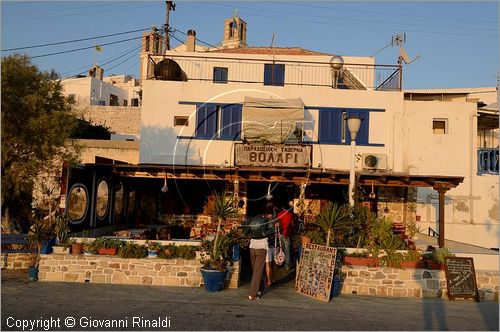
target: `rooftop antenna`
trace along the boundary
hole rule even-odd
[[[391,42],[375,53],[370,56],[373,57],[390,46],[399,46],[400,50],[398,60],[398,64],[402,65],[403,61],[405,64],[409,64],[415,61],[420,58],[420,55],[418,55],[414,58],[411,61],[403,46],[405,44],[406,40],[406,33],[399,33],[397,34],[392,36]]]

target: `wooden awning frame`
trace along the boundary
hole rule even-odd
[[[243,182],[248,181],[293,183],[297,185],[304,184],[349,185],[349,170],[319,169],[292,169],[261,167],[246,167],[175,165],[127,165],[115,164],[106,166],[112,167],[112,172],[115,176],[142,178],[165,178],[175,180],[238,181]],[[357,181],[362,185],[369,185],[389,187],[427,187],[452,189],[464,181],[464,177],[439,175],[411,175],[407,173],[368,171],[356,171]]]

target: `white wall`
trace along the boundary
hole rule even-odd
[[[301,98],[306,106],[385,109],[385,112],[370,112],[370,143],[384,144],[384,146],[359,146],[356,153],[386,153],[389,157],[389,166],[396,171],[402,171],[401,153],[402,147],[401,142],[393,139],[399,132],[386,128],[399,128],[399,117],[395,115],[402,113],[403,101],[401,92],[381,92],[354,90],[336,90],[329,88],[287,86],[283,87],[265,87],[260,84],[217,84],[202,82],[179,82],[147,80],[143,82],[143,101],[141,123],[141,163],[159,163],[186,162],[194,164],[220,165],[226,160],[233,166],[233,157],[232,142],[182,139],[177,140],[177,136],[191,137],[194,133],[196,122],[196,105],[179,104],[179,101],[186,102],[243,103],[245,96],[261,98]],[[320,163],[326,168],[349,169],[350,145],[313,145],[313,165]],[[313,110],[306,115],[315,136],[318,131],[318,112]],[[190,116],[188,127],[173,127],[174,116]]]
[[[443,102],[405,101],[403,141],[405,146],[404,154],[403,169],[413,174],[448,175],[461,176],[465,179],[459,186],[447,192],[445,196],[445,237],[449,239],[489,247],[498,247],[499,237],[498,197],[499,189],[498,175],[477,175],[477,131],[476,104],[464,102]],[[417,215],[421,215],[420,227],[426,229],[430,227],[439,232],[437,221],[438,217],[437,192],[431,188],[419,188]],[[448,119],[449,133],[444,135],[433,134],[432,127],[433,118],[439,118]]]

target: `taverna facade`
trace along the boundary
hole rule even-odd
[[[211,192],[225,189],[238,200],[242,215],[258,214],[268,194],[293,206],[295,211],[306,221],[317,214],[323,201],[347,202],[350,170],[353,159],[357,181],[365,193],[361,200],[376,213],[385,215],[397,222],[415,221],[421,232],[440,234],[439,244],[445,238],[489,248],[498,248],[498,112],[479,109],[494,103],[498,95],[494,88],[482,92],[474,89],[406,92],[402,89],[403,74],[401,65],[379,65],[370,57],[335,56],[297,48],[247,47],[246,42],[246,22],[238,16],[224,22],[224,39],[219,49],[205,49],[196,45],[196,32],[189,30],[186,45],[173,50],[161,50],[161,36],[154,31],[144,34],[140,63],[140,89],[122,86],[124,99],[140,94],[140,128],[135,136],[139,139],[138,161],[102,154],[70,170],[63,191],[64,202],[74,230],[132,223],[139,216],[150,224],[183,223],[196,233],[204,222],[204,205]],[[353,158],[348,121],[352,116],[361,119]],[[113,107],[101,105],[102,113]]]

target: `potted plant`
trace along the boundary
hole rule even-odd
[[[423,265],[422,257],[421,253],[415,250],[408,250],[403,256],[402,260],[400,263],[401,268],[421,268]]]
[[[115,239],[96,239],[98,240],[102,240],[97,251],[99,255],[117,255],[118,251],[122,244],[122,241]]]
[[[351,222],[350,218],[349,207],[347,206],[341,206],[336,203],[329,203],[321,209],[320,214],[311,222],[320,227],[326,235],[326,246],[335,243],[338,232],[345,232],[349,230]]]
[[[158,242],[148,242],[147,240],[146,245],[146,246],[148,250],[148,258],[157,258],[160,251],[163,250],[163,246]]]
[[[68,235],[69,231],[69,227],[67,219],[64,215],[58,215],[55,220],[54,231],[56,238],[56,244],[53,248],[53,254],[68,254],[69,252],[68,247],[69,249],[69,240]]]
[[[203,242],[203,248],[209,254],[205,254],[201,261],[202,265],[201,272],[204,282],[205,289],[212,292],[220,291],[224,286],[224,282],[226,277],[228,265],[232,263],[230,253],[232,245],[231,238],[221,230],[222,221],[233,215],[237,212],[232,197],[226,197],[226,193],[224,189],[220,194],[215,192],[211,204],[211,212],[217,219],[217,231],[213,240],[208,240]]]
[[[448,257],[455,257],[455,255],[450,252],[448,248],[443,247],[443,248],[434,249],[427,253],[423,254],[423,257],[425,261],[425,267],[428,269],[435,269],[444,270],[444,266],[445,258]]]
[[[403,259],[403,254],[396,251],[404,248],[404,241],[398,236],[394,234],[390,233],[385,236],[385,237],[381,239],[380,247],[384,250],[385,254],[381,258],[381,265],[391,267],[395,267],[397,268],[401,267],[401,262]]]
[[[122,246],[118,249],[118,256],[122,258],[143,258],[147,257],[148,253],[146,246],[126,241],[128,242],[124,242]]]
[[[35,219],[35,220],[29,230],[28,235],[28,239],[32,245],[36,246],[36,252],[32,254],[31,253],[30,266],[28,270],[29,280],[34,281],[38,280],[38,270],[41,257],[42,249],[45,243],[53,236],[54,232],[53,225],[40,219]]]
[[[354,265],[374,267],[380,265],[380,260],[377,255],[377,251],[374,247],[374,249],[369,249],[364,251],[351,253],[344,256],[344,263],[348,265]]]

